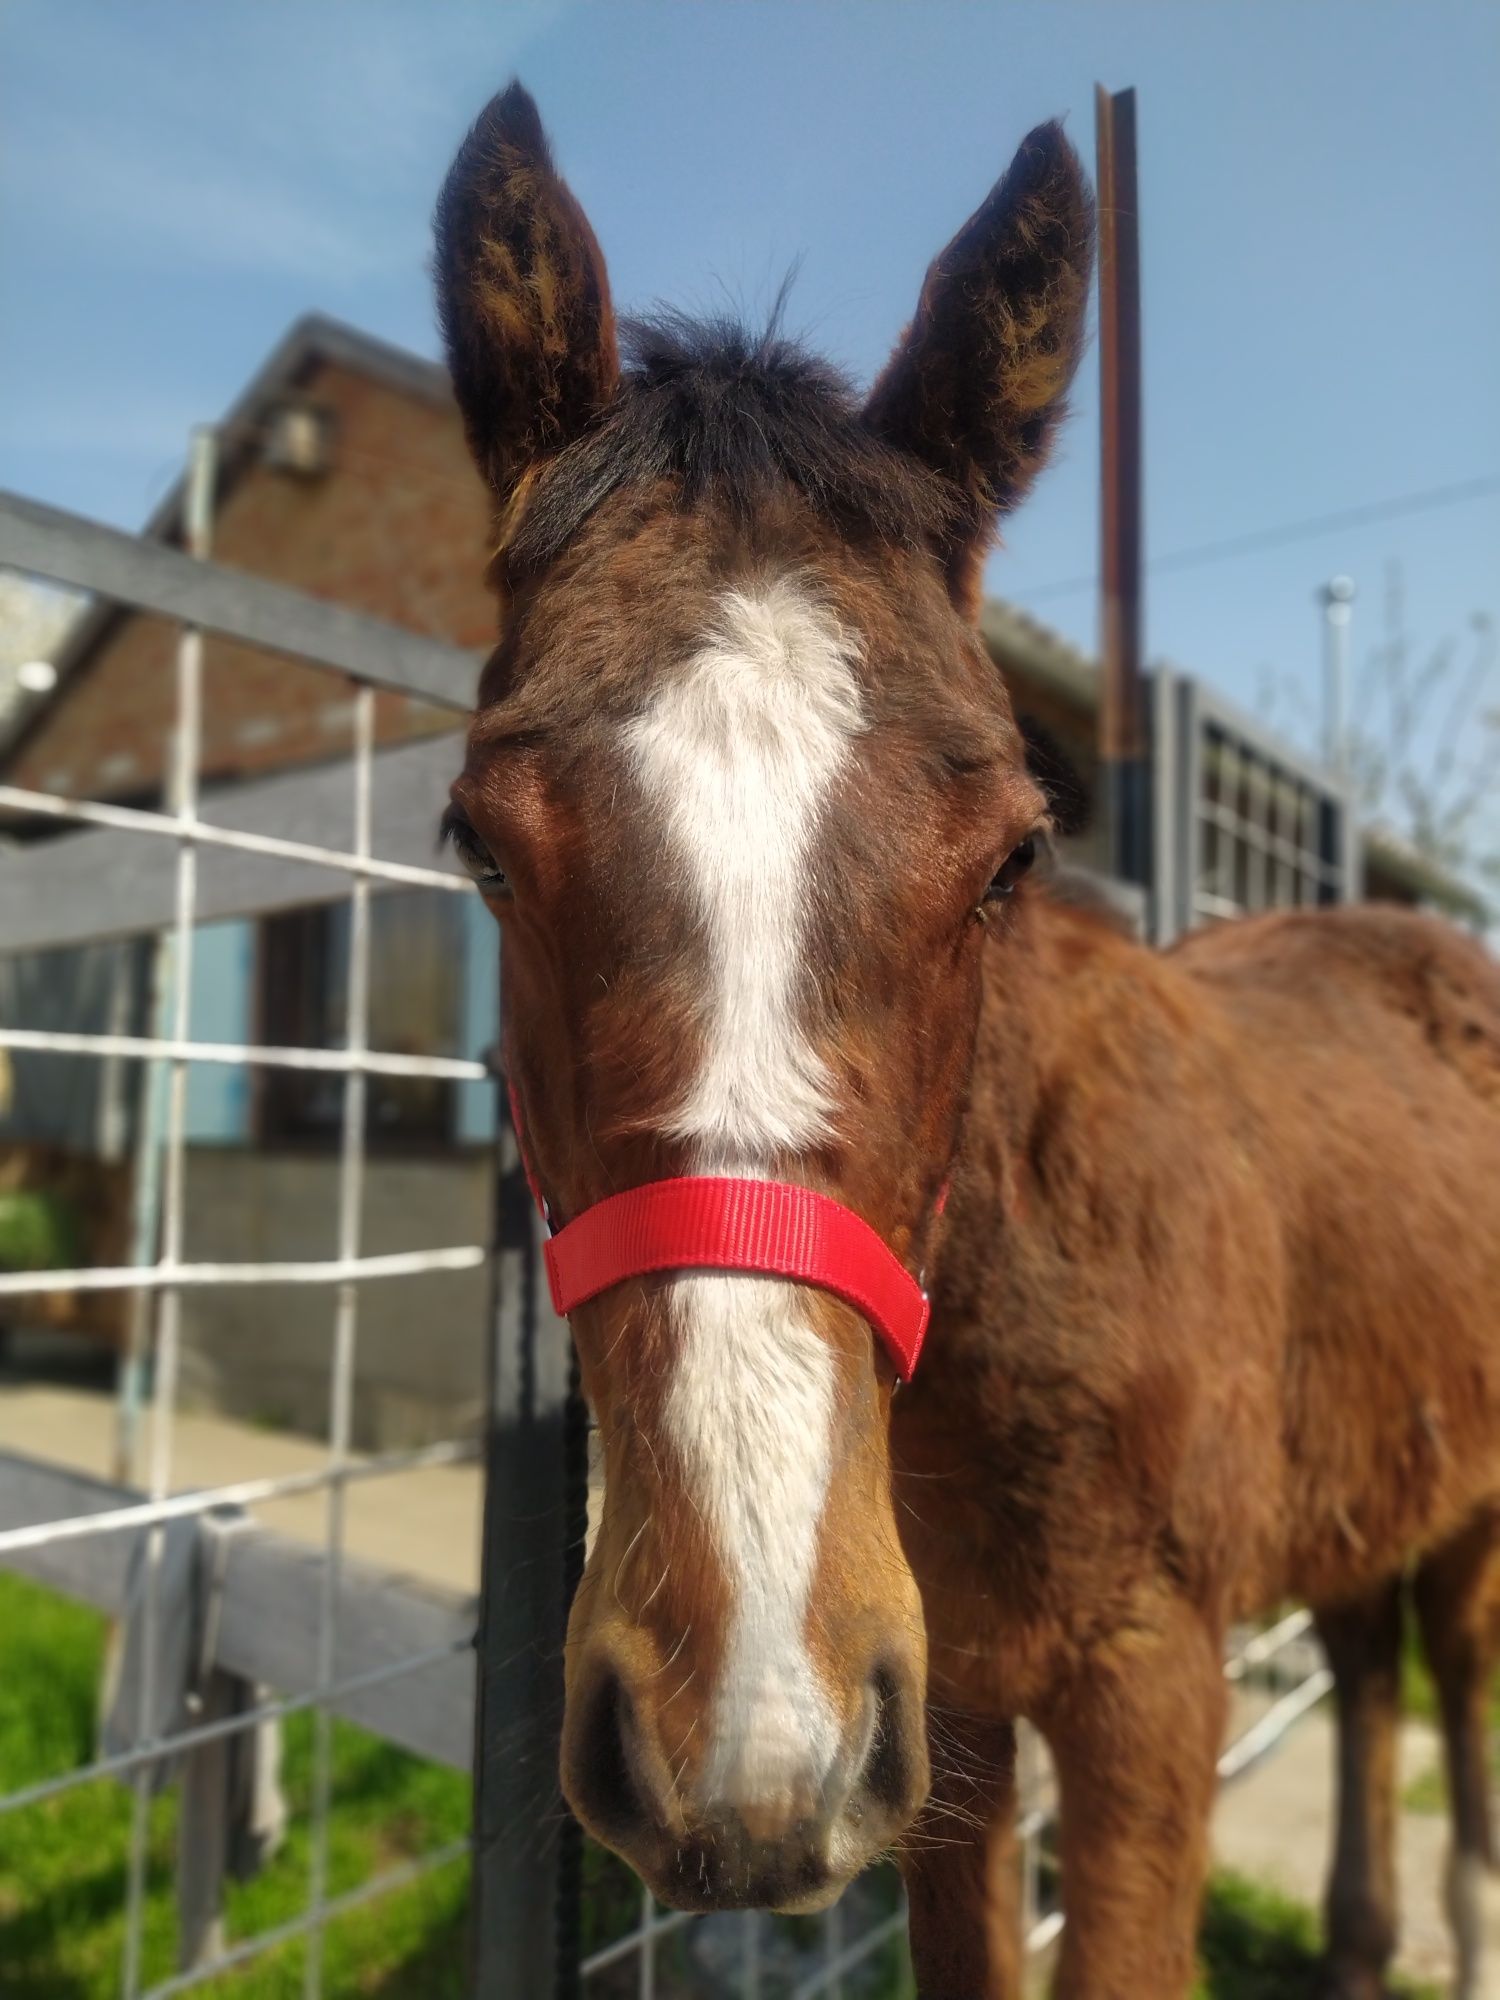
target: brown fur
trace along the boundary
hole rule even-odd
[[[607,402],[619,377],[612,308],[603,258],[582,210],[553,167],[535,104],[517,84],[489,103],[455,159],[440,198],[435,226],[438,293],[452,374],[471,447],[503,514],[527,470],[566,445]]]
[[[1025,912],[988,978],[968,1132],[940,1265],[935,1360],[896,1406],[893,1434],[903,1533],[925,1596],[932,1700],[968,1715],[1030,1715],[1047,1732],[1062,1771],[1067,1928],[1060,1993],[1185,1993],[1222,1708],[1219,1654],[1227,1622],[1294,1596],[1319,1605],[1356,1737],[1345,1795],[1370,1785],[1381,1881],[1343,1889],[1333,1914],[1342,1993],[1374,1994],[1395,1932],[1389,1904],[1390,1752],[1365,1739],[1372,1665],[1394,1676],[1389,1647],[1343,1608],[1394,1590],[1405,1570],[1489,1519],[1500,1484],[1500,1230],[1480,1191],[1500,1185],[1500,973],[1480,950],[1431,920],[1382,910],[1272,916],[1201,934],[1159,959],[1088,916],[1040,904]],[[931,1995],[1014,1990],[944,1984],[940,1953]]]
[[[805,1637],[843,1729],[875,1721],[854,1801],[770,1796],[727,1811],[700,1794],[704,1712],[725,1638],[726,1580],[661,1423],[676,1336],[655,1280],[618,1285],[574,1315],[574,1336],[606,1451],[605,1513],[570,1626],[564,1780],[578,1812],[673,1902],[811,1908],[899,1834],[923,2000],[1019,2000],[1013,1722],[1035,1720],[1059,1768],[1066,1928],[1056,1991],[1067,2000],[1184,2000],[1226,1702],[1220,1661],[1228,1622],[1295,1596],[1314,1604],[1340,1689],[1342,1810],[1330,1901],[1330,1973],[1338,2000],[1374,2000],[1394,1938],[1391,1841],[1397,1614],[1409,1571],[1442,1699],[1462,1862],[1491,1859],[1483,1748],[1483,1678],[1500,1642],[1500,1217],[1500,972],[1476,946],[1429,919],[1376,909],[1274,916],[1215,929],[1156,956],[1106,918],[1028,885],[1006,903],[985,889],[1043,812],[1003,686],[965,620],[993,508],[1017,497],[1041,462],[1081,340],[1089,201],[1070,151],[1047,127],[929,275],[914,327],[874,395],[864,436],[838,385],[774,342],[676,343],[657,374],[622,384],[601,414],[603,270],[581,217],[562,205],[531,104],[510,93],[475,131],[507,133],[546,174],[475,173],[493,151],[471,138],[445,196],[441,274],[457,384],[480,463],[512,501],[512,531],[542,518],[485,681],[454,805],[505,875],[506,1036],[535,1169],[560,1216],[687,1164],[662,1131],[701,1059],[705,940],[650,810],[625,771],[621,729],[698,648],[723,589],[789,575],[859,637],[865,728],[819,826],[800,1023],[835,1079],[836,1129],[826,1144],[773,1166],[853,1207],[935,1291],[927,1355],[901,1396],[861,1319],[823,1294],[808,1307],[838,1381],[832,1468]],[[543,314],[495,299],[491,245],[521,239],[561,277]],[[872,503],[870,440],[910,456],[889,510]]]

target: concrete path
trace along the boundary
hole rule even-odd
[[[1213,1825],[1218,1863],[1315,1906],[1320,1906],[1331,1852],[1334,1790],[1334,1725],[1327,1703],[1302,1720],[1273,1753],[1222,1792]],[[1404,1812],[1399,1819],[1398,1852],[1401,1920],[1400,1970],[1447,1988],[1454,1966],[1451,1938],[1442,1911],[1442,1887],[1447,1840],[1447,1814]],[[1410,1721],[1403,1728],[1400,1763],[1402,1792],[1441,1763],[1436,1733],[1425,1724]],[[1487,1902],[1488,1981],[1481,2000],[1500,2000],[1500,1896],[1491,1894]]]
[[[478,1591],[481,1487],[477,1465],[419,1469],[350,1482],[347,1490],[345,1547],[353,1554],[390,1570],[462,1591]],[[107,1393],[50,1385],[0,1382],[0,1450],[11,1450],[105,1478],[111,1477],[114,1457],[114,1403]],[[172,1487],[187,1490],[314,1471],[326,1461],[326,1450],[314,1441],[209,1415],[180,1414],[174,1423]],[[317,1544],[324,1539],[326,1494],[315,1490],[266,1503],[251,1510],[258,1521],[289,1536]]]

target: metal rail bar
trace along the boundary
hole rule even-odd
[[[907,1921],[907,1912],[902,1908],[876,1924],[851,1943],[839,1947],[820,1970],[795,1986],[792,1991],[792,2000],[817,2000],[872,1953],[901,1932]]]
[[[259,1702],[254,1708],[111,1755],[0,1797],[0,1816],[44,1802],[86,1784],[123,1776],[164,1759],[178,1757],[272,1720],[285,1718],[313,1707],[342,1701],[443,1664],[471,1650],[472,1640],[461,1639],[336,1681],[298,1695]]]
[[[396,885],[434,888],[445,892],[473,893],[473,884],[465,874],[353,854],[340,849],[222,826],[200,819],[187,831],[171,816],[146,810],[71,798],[0,784],[0,808],[87,826],[193,842],[197,845],[293,861]]]
[[[498,1128],[497,1220],[485,1443],[485,1509],[475,1708],[474,1763],[473,1985],[476,1993],[539,2000],[575,2000],[580,1988],[578,1906],[581,1871],[568,1847],[579,1836],[560,1796],[555,1747],[561,1731],[564,1694],[563,1656],[572,1582],[586,1529],[586,1467],[578,1468],[571,1347],[566,1330],[547,1305],[536,1217],[502,1091]],[[533,1756],[518,1757],[505,1732],[518,1714],[531,1718]]]
[[[1305,1680],[1282,1697],[1220,1756],[1218,1769],[1221,1780],[1227,1783],[1237,1777],[1277,1742],[1291,1726],[1329,1693],[1334,1688],[1334,1677],[1328,1668],[1317,1668]]]
[[[645,1926],[638,1926],[625,1936],[597,1950],[584,1959],[580,1969],[583,1977],[588,1978],[627,1958],[640,1947]],[[674,1911],[657,1914],[654,1910],[650,1934],[656,1939],[670,1935],[693,1921],[695,1913]]]
[[[474,1441],[450,1440],[433,1445],[349,1460],[335,1472],[325,1464],[306,1472],[256,1478],[134,1503],[0,1531],[0,1563],[9,1555],[49,1547],[61,1541],[149,1527],[154,1524],[196,1516],[227,1507],[248,1507],[322,1489],[334,1478],[346,1483],[442,1466],[476,1463],[480,1449]]]
[[[461,711],[472,707],[480,663],[474,654],[247,573],[189,555],[8,492],[0,491],[0,563],[225,637],[292,657],[298,662]]]
[[[477,1268],[488,1260],[488,1252],[481,1246],[455,1246],[428,1250],[370,1255],[349,1260],[269,1261],[258,1263],[163,1263],[144,1267],[93,1267],[81,1269],[0,1274],[0,1297],[39,1295],[52,1292],[93,1291],[283,1284],[336,1284]]]
[[[257,1934],[187,1972],[151,1987],[141,2000],[170,2000],[170,1996],[188,1992],[270,1950],[293,1940],[377,1898],[469,1855],[469,1842],[463,1838],[385,1870],[351,1890],[326,1901],[318,1910],[308,1910],[297,1918]]]
[[[360,1252],[367,1078],[360,1060],[367,1051],[370,980],[370,881],[355,875],[350,888],[350,937],[346,1016],[346,1051],[351,1063],[344,1080],[340,1147],[337,1255],[344,1263],[356,1259]],[[328,1484],[323,1587],[319,1606],[318,1673],[322,1687],[334,1680],[339,1588],[345,1541],[345,1487],[341,1475],[351,1456],[358,1293],[356,1286],[347,1281],[339,1285],[335,1313],[328,1441]],[[325,1705],[316,1713],[309,1877],[310,1909],[316,1915],[326,1904],[332,1774],[332,1716]],[[374,735],[374,694],[367,685],[356,696],[354,741],[355,855],[369,855],[371,832],[371,765]],[[324,1928],[318,1924],[310,1935],[304,1969],[304,2000],[321,2000]]]
[[[170,804],[182,830],[196,821],[200,780],[204,638],[201,626],[186,622],[179,631],[176,661],[176,726],[171,745]],[[180,1359],[181,1290],[169,1281],[159,1287],[149,1454],[150,1498],[165,1500],[171,1484],[173,1433]],[[159,1269],[182,1262],[185,1228],[186,1122],[188,1065],[179,1058],[169,1065],[166,1121],[162,1149],[161,1242]],[[180,1043],[190,1040],[198,850],[184,839],[176,849],[175,910],[171,941],[170,1038]],[[135,1782],[128,1867],[123,1968],[124,2000],[136,2000],[140,1989],[150,1801],[149,1772],[142,1769]],[[208,556],[217,470],[217,443],[211,431],[200,429],[193,434],[185,507],[186,568],[190,575]],[[160,1526],[154,1523],[148,1537],[137,1729],[145,1736],[154,1710],[160,1646],[160,1580],[165,1547]]]
[[[473,1730],[475,1600],[472,1594],[418,1581],[351,1557],[345,1562],[340,1604],[339,1675],[355,1675],[456,1645],[456,1657],[429,1666],[419,1681],[401,1678],[388,1688],[381,1682],[336,1700],[342,1715],[417,1756],[463,1772],[470,1768]],[[213,1669],[292,1696],[317,1689],[316,1635],[322,1584],[322,1557],[316,1545],[247,1519],[222,1543]],[[92,1538],[71,1535],[5,1554],[2,1566],[115,1618],[125,1607],[125,1580],[149,1529],[141,1525]],[[0,1458],[0,1506],[9,1520],[36,1526],[113,1510],[119,1491],[110,1484],[33,1461]],[[451,1444],[422,1454],[436,1462]],[[513,1739],[518,1725],[513,1718],[506,1735]]]
[[[1310,1632],[1313,1627],[1313,1615],[1310,1609],[1302,1608],[1289,1613],[1273,1625],[1254,1635],[1225,1663],[1225,1678],[1232,1683],[1242,1678],[1246,1672],[1264,1664],[1279,1651]]]
[[[210,822],[200,818],[190,834],[201,850],[198,911],[201,922],[265,914],[342,899],[352,869],[336,860],[348,836],[350,816],[345,766],[312,766],[216,792],[211,799],[215,827],[320,849],[316,857],[274,855],[203,835]],[[0,952],[12,954],[163,930],[172,924],[176,875],[165,837],[129,845],[114,837],[119,829],[104,826],[72,836],[10,847],[0,868]],[[459,753],[452,737],[426,737],[379,753],[376,759],[375,848],[392,861],[425,869],[432,866],[439,813]],[[473,894],[466,877],[452,879]]]
[[[267,1067],[288,1070],[486,1082],[491,1074],[483,1063],[459,1058],[425,1057],[358,1050],[321,1050],[298,1047],[204,1043],[130,1036],[0,1028],[0,1047],[88,1056],[178,1060],[190,1063]]]
[[[1148,752],[1142,677],[1143,627],[1143,528],[1140,293],[1135,91],[1109,93],[1101,84],[1095,90],[1098,199],[1098,316],[1100,396],[1100,668],[1098,734],[1100,784],[1114,871],[1137,884],[1149,881],[1150,802]]]

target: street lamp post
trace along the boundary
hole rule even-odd
[[[1348,727],[1350,630],[1355,589],[1353,579],[1341,574],[1330,579],[1318,594],[1324,613],[1324,759],[1342,789],[1349,783]]]

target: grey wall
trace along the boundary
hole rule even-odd
[[[409,1447],[476,1427],[481,1411],[488,1272],[482,1269],[369,1282],[361,1287],[354,1410],[355,1443],[362,1449]],[[184,1294],[182,1403],[316,1435],[326,1430],[335,1287],[287,1286]],[[338,1162],[332,1157],[202,1146],[191,1149],[187,1172],[186,1251],[189,1260],[320,1259],[335,1252]],[[474,1147],[427,1158],[370,1158],[366,1170],[363,1248],[371,1254],[490,1241],[492,1168],[488,1150]]]
[[[81,1033],[140,1033],[144,1011],[146,968],[144,944],[130,941],[83,945],[14,957],[0,956],[0,1024],[18,1029]],[[138,1064],[18,1050],[9,1052],[13,1086],[9,1112],[0,1107],[0,1139],[60,1146],[75,1153],[119,1156],[138,1086]],[[111,1094],[118,1109],[112,1117],[105,1106]]]

